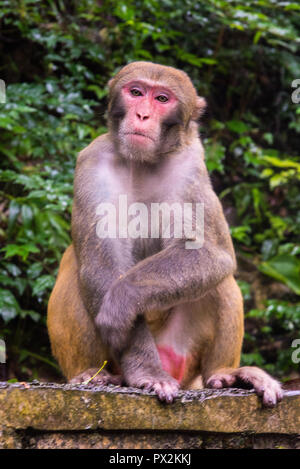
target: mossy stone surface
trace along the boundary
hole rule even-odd
[[[0,383],[0,427],[19,429],[31,428],[38,430],[60,431],[65,430],[154,430],[177,431],[203,431],[227,433],[243,432],[293,434],[300,434],[300,391],[285,392],[284,400],[272,409],[263,408],[260,399],[251,391],[232,389],[216,391],[212,390],[190,391],[182,392],[173,404],[163,404],[152,394],[135,389],[112,386],[90,387],[85,386],[27,383],[24,385],[19,383],[13,384]]]

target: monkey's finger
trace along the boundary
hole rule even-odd
[[[158,396],[160,400],[169,403],[173,402],[178,393],[178,389],[167,383],[158,383],[154,386],[154,390]]]
[[[263,405],[266,407],[273,407],[276,405],[277,401],[277,397],[275,392],[271,389],[272,390],[266,390],[263,395]]]
[[[143,385],[143,388],[148,391],[149,391],[153,390],[160,400],[169,403],[173,402],[173,401],[178,394],[179,385],[175,379],[171,381],[171,377],[170,380],[165,380],[167,381],[161,380],[153,380],[148,382]]]
[[[283,391],[281,387],[280,388],[276,393],[277,399],[278,402],[282,401],[283,397]]]
[[[163,385],[165,400],[168,403],[170,403],[174,401],[178,394],[178,388],[177,384],[173,384],[171,385],[167,383],[164,383]]]
[[[208,387],[216,389],[219,389],[223,387],[222,381],[219,379],[213,379],[211,380],[207,383],[207,385]]]
[[[207,381],[207,385],[209,388],[220,389],[225,387],[229,387],[233,386],[236,380],[236,376],[229,374],[223,374],[219,373],[221,374],[216,374],[211,376]]]
[[[154,391],[153,387],[154,385],[153,381],[148,381],[144,383],[141,386],[144,390],[148,392],[150,391]]]
[[[263,396],[263,402],[264,406],[269,407],[274,407],[277,403],[281,401],[283,397],[283,392],[280,386],[276,381],[274,385],[272,382],[272,386],[269,387],[264,391]]]

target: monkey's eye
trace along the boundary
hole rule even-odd
[[[133,96],[142,96],[142,93],[137,89],[131,89],[130,91]]]
[[[168,98],[167,97],[163,95],[160,95],[155,98],[160,102],[167,102],[168,100]]]

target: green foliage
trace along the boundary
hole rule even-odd
[[[300,260],[294,256],[286,254],[282,254],[274,257],[268,261],[264,262],[260,264],[259,268],[263,273],[272,277],[286,284],[293,291],[300,296]]]
[[[268,300],[265,310],[253,309],[248,312],[247,317],[253,317],[260,318],[267,322],[271,321],[273,320],[278,322],[277,326],[286,331],[293,331],[297,332],[300,328],[300,303],[292,305],[286,301],[272,300]]]
[[[300,303],[292,304],[287,301],[273,300],[267,300],[265,309],[251,309],[247,314],[245,318],[258,320],[260,325],[256,338],[248,337],[252,343],[252,352],[242,354],[242,363],[245,365],[255,365],[263,366],[271,372],[275,372],[280,376],[292,368],[299,370],[299,364],[293,363],[291,357],[293,352],[292,343],[294,339],[299,337],[300,323]],[[257,335],[259,338],[259,344],[265,344],[264,348],[265,352],[262,354],[260,349],[257,345]],[[269,354],[273,355],[270,360]]]
[[[184,69],[191,77],[200,95],[206,96],[209,111],[204,117],[201,132],[206,150],[207,165],[217,189],[226,206],[235,207],[235,220],[231,229],[237,250],[254,260],[259,270],[268,278],[282,282],[290,288],[289,306],[284,305],[285,314],[297,318],[300,289],[300,190],[300,161],[299,152],[300,108],[291,99],[293,79],[300,78],[299,48],[300,8],[297,2],[260,1],[180,0],[73,1],[59,0],[0,0],[1,44],[0,78],[6,81],[6,103],[0,105],[0,336],[4,336],[22,363],[43,361],[49,350],[46,339],[37,344],[36,353],[32,349],[33,334],[45,330],[45,314],[48,297],[54,282],[61,254],[70,241],[70,220],[73,178],[76,154],[94,138],[105,131],[107,81],[124,64],[133,60],[150,60]],[[247,360],[259,364],[262,360],[254,350]],[[273,324],[268,305],[260,314]],[[288,369],[288,358],[281,357],[282,369]],[[250,294],[243,283],[243,289],[247,302]],[[279,323],[279,306],[274,306]]]

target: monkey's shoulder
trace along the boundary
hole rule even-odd
[[[97,163],[96,164],[107,158],[113,154],[113,144],[111,139],[108,133],[100,135],[96,138],[86,147],[80,152],[77,158],[76,166],[79,167],[82,165]]]

